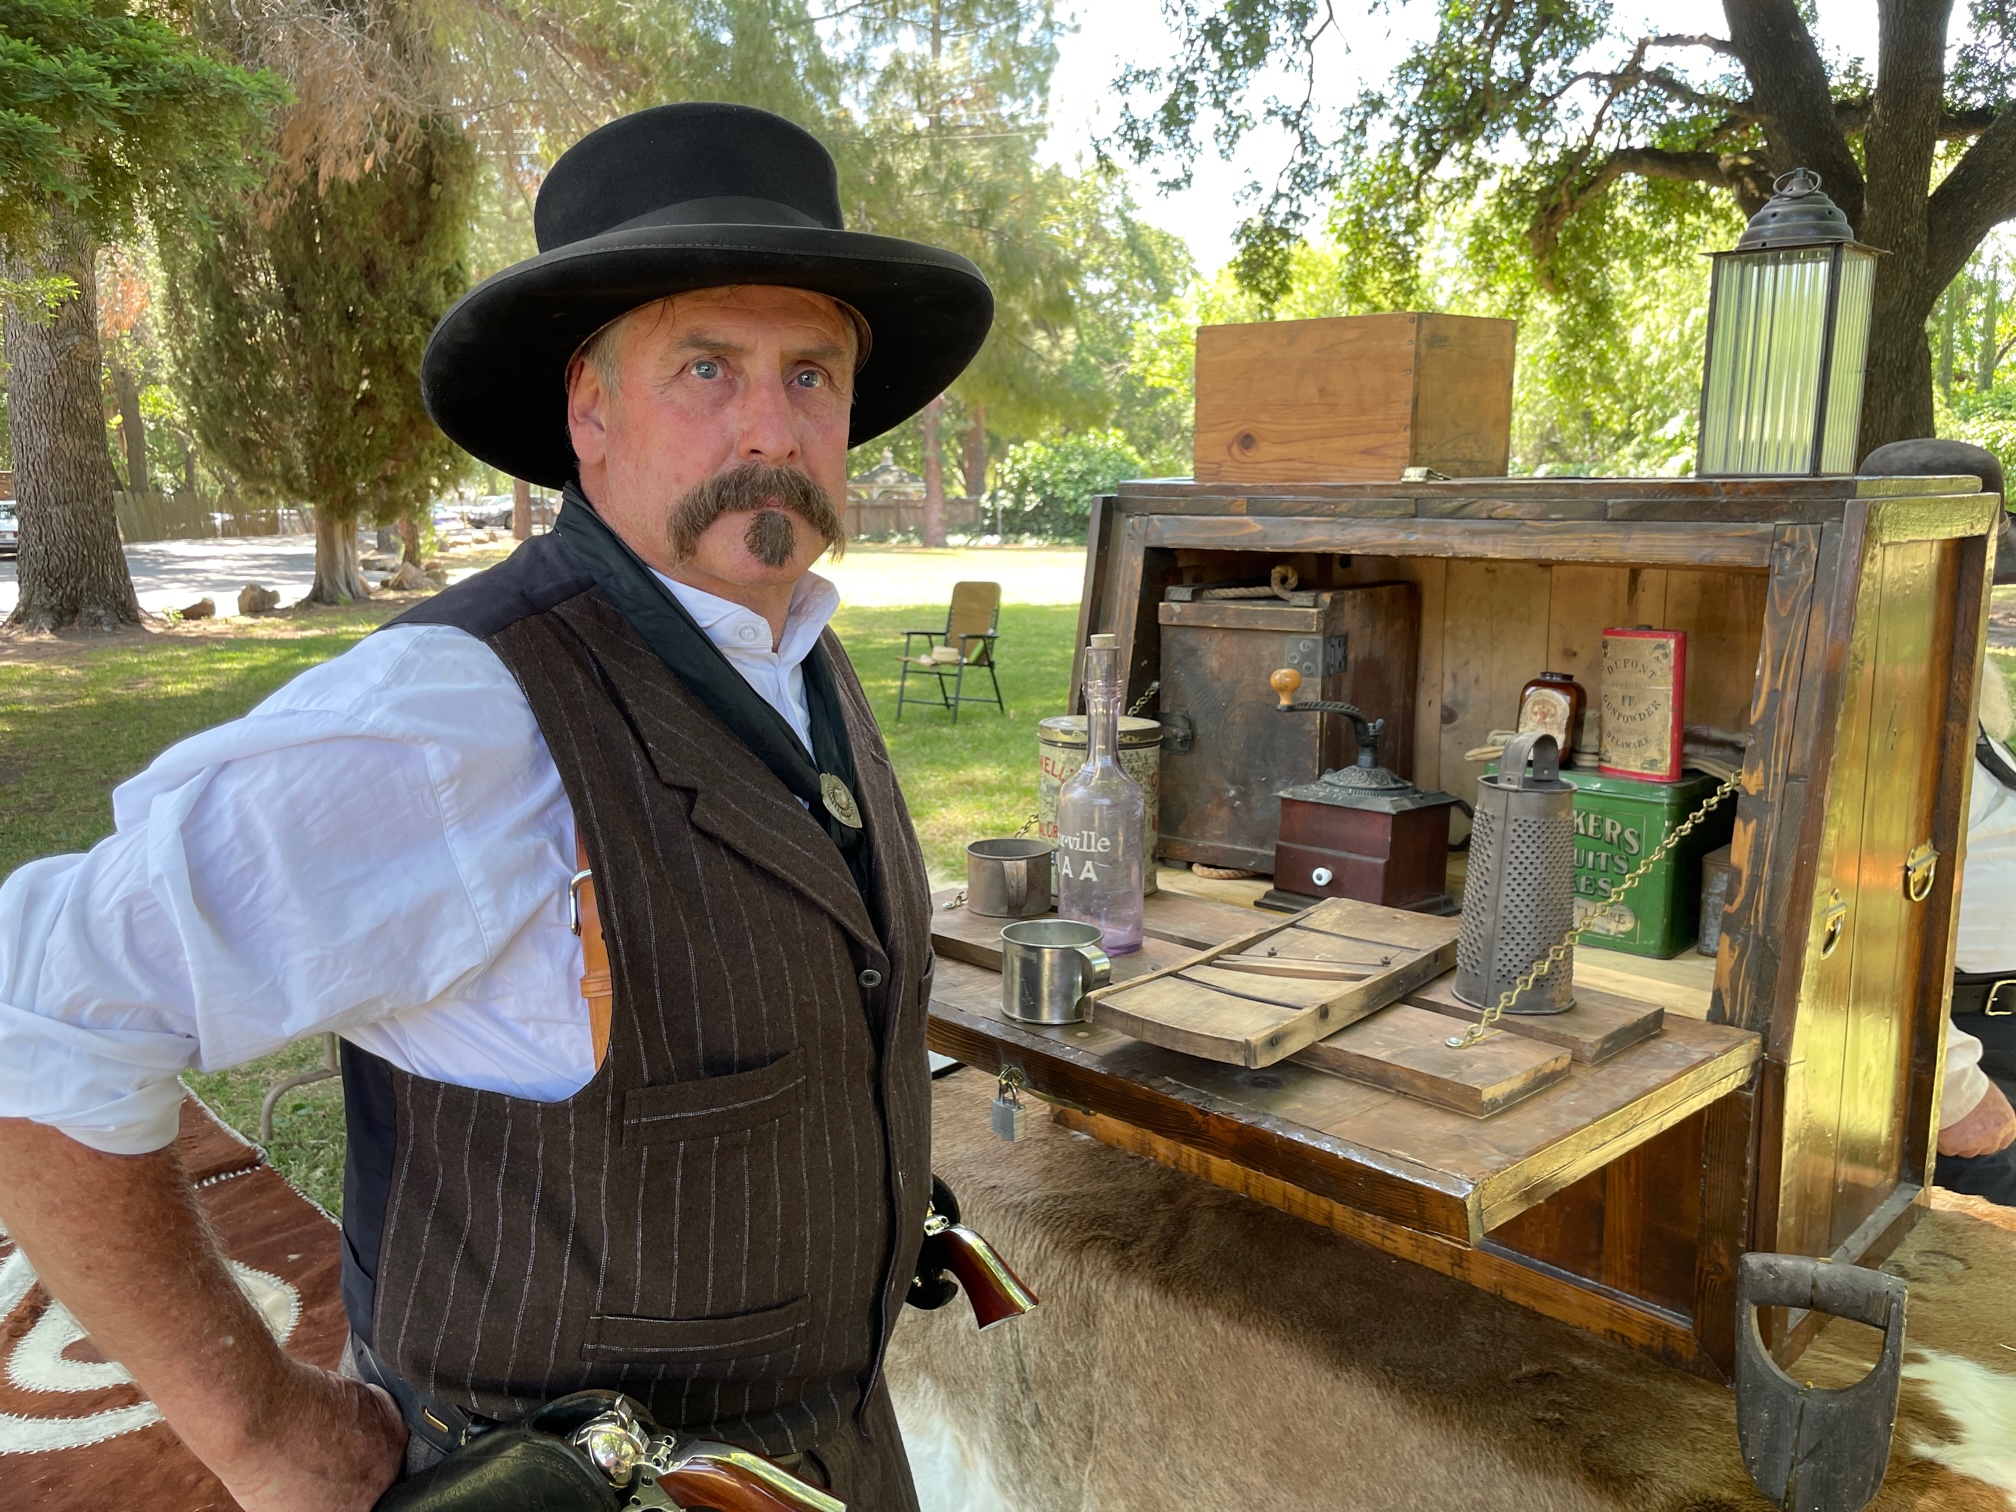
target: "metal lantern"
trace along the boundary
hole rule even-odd
[[[1777,179],[1774,198],[1750,220],[1735,249],[1714,254],[1697,470],[1701,476],[1812,476],[1854,472],[1878,250],[1858,243],[1844,214],[1820,188],[1820,177],[1801,167]]]

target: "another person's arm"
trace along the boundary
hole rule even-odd
[[[1973,1158],[1997,1153],[2016,1142],[2016,1111],[1998,1086],[1978,1067],[1982,1049],[1980,1040],[1949,1024],[1944,1085],[1937,1149],[1940,1155],[1958,1158]]]

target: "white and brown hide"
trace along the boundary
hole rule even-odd
[[[1032,1116],[1026,1140],[1005,1146],[989,1133],[991,1079],[968,1069],[939,1081],[933,1164],[959,1194],[966,1219],[993,1240],[1044,1301],[1033,1315],[979,1334],[963,1301],[932,1314],[907,1313],[889,1368],[925,1512],[1399,1512],[1403,1509],[1527,1512],[1720,1512],[1768,1507],[1741,1468],[1731,1392],[1412,1264]],[[1929,1212],[1891,1264],[1911,1281],[1910,1366],[1881,1512],[2008,1512],[2016,1507],[2016,1235],[1961,1211]],[[1874,1331],[1836,1322],[1801,1361],[1801,1379],[1846,1385],[1873,1359]]]

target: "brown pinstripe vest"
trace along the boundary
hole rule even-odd
[[[567,1391],[605,1385],[639,1397],[659,1419],[781,1454],[814,1447],[867,1508],[913,1504],[886,1400],[875,1388],[884,1348],[913,1271],[928,1190],[929,1083],[922,1028],[929,988],[928,883],[907,814],[865,698],[831,632],[824,641],[841,693],[873,863],[872,912],[822,826],[658,659],[549,535],[406,618],[461,625],[491,645],[523,688],[570,799],[592,864],[615,988],[609,1051],[594,1080],[574,1098],[551,1104],[463,1089],[405,1074],[351,1049],[345,1056],[353,1154],[346,1180],[346,1299],[358,1334],[414,1385],[486,1416],[509,1417]]]

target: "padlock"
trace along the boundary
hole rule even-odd
[[[1015,1142],[1026,1135],[1027,1109],[1022,1103],[997,1095],[991,1106],[992,1131],[1004,1141]]]
[[[1020,1101],[1017,1089],[1020,1080],[1019,1073],[1012,1077],[1004,1070],[997,1082],[997,1091],[990,1108],[992,1128],[996,1136],[1007,1142],[1015,1142],[1026,1135],[1027,1109]]]

